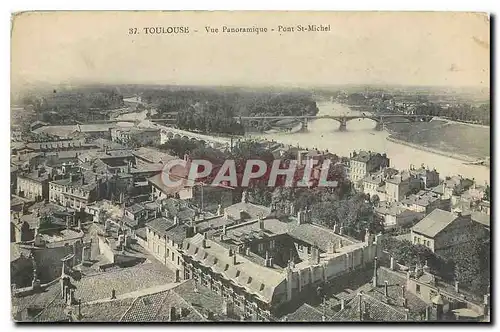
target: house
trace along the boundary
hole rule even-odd
[[[407,171],[403,171],[396,174],[392,174],[386,178],[385,183],[385,197],[388,202],[398,202],[402,200],[406,195],[413,191],[420,189],[420,180],[412,175]]]
[[[386,154],[382,154],[369,151],[360,151],[360,153],[354,152],[350,154],[350,164],[349,169],[350,179],[356,186],[360,186],[359,182],[366,177],[366,176],[386,167],[389,167],[389,159]]]
[[[179,221],[179,217],[175,217],[172,219],[168,219],[164,217],[158,217],[146,223],[147,245],[146,249],[154,255],[159,261],[168,266],[176,272],[178,281],[184,274],[184,270],[183,268],[184,262],[181,251],[183,241],[188,237],[194,235],[192,227],[190,227]]]
[[[417,222],[421,220],[425,215],[424,213],[420,212],[413,211],[406,208],[401,204],[396,202],[388,203],[390,202],[382,202],[377,206],[375,208],[375,213],[384,219],[383,224],[385,228],[392,228],[396,227],[401,228],[405,228],[413,226]]]
[[[83,172],[81,173],[72,173],[66,178],[50,182],[49,195],[49,201],[62,206],[78,210],[85,208],[85,206],[104,197],[107,184],[106,179],[92,172]]]
[[[127,127],[119,127],[111,129],[111,138],[113,142],[115,142],[126,145],[132,143],[138,144],[139,146],[143,146],[152,145],[155,143],[160,141],[160,129],[156,128],[149,128]]]
[[[412,211],[428,214],[437,208],[444,210],[450,211],[450,199],[445,199],[438,194],[431,191],[425,191],[421,190],[416,194],[412,194],[401,200],[401,204],[406,208]]]
[[[446,255],[447,251],[452,249],[457,246],[464,244],[474,239],[479,239],[488,237],[489,233],[484,227],[482,223],[477,222],[469,215],[457,214],[439,209],[435,209],[411,228],[411,240],[413,244],[421,244],[426,246],[434,252],[440,255]]]
[[[421,182],[421,189],[428,189],[434,187],[438,185],[440,181],[439,176],[439,172],[436,171],[436,169],[430,170],[427,166],[427,168],[422,164],[420,168],[415,168],[414,164],[410,166],[409,172],[411,176],[420,180]]]
[[[26,198],[37,201],[46,200],[49,196],[49,186],[50,176],[42,166],[40,168],[26,172],[22,172],[18,173],[17,178],[16,187],[16,194],[21,197]]]

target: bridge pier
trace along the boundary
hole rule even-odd
[[[342,119],[339,119],[340,124],[339,129],[339,131],[347,131],[347,120],[344,118],[340,118]]]
[[[304,132],[308,130],[308,119],[306,118],[302,120],[302,131],[304,131]]]
[[[383,120],[381,119],[378,121],[377,122],[375,128],[376,131],[381,131],[385,130],[385,124]]]

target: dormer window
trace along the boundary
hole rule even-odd
[[[261,283],[259,291],[263,291],[265,287],[265,286],[266,285],[262,284]]]
[[[248,277],[248,279],[247,283],[250,284],[252,281],[252,277]]]

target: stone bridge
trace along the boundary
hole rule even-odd
[[[326,115],[316,116],[312,115],[292,116],[264,116],[242,117],[235,117],[235,119],[241,123],[246,122],[251,122],[249,123],[264,121],[276,121],[288,119],[291,120],[300,120],[303,124],[303,128],[307,129],[308,120],[323,119],[331,119],[340,123],[339,130],[343,131],[347,129],[347,122],[358,119],[369,119],[376,122],[376,130],[382,130],[385,124],[399,122],[395,119],[399,118],[407,120],[411,122],[422,121],[430,121],[433,116],[398,114],[382,114],[378,115],[368,114],[363,114],[361,115]]]
[[[226,147],[230,147],[232,141],[228,138],[211,136],[188,131],[178,129],[170,127],[158,126],[161,130],[160,131],[160,141],[162,145],[171,139],[187,139],[201,142],[205,144],[215,148]]]

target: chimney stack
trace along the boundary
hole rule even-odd
[[[260,230],[264,230],[265,228],[264,224],[264,220],[259,216],[259,226]]]
[[[345,306],[345,299],[342,298],[341,301],[341,310],[344,310]]]
[[[402,298],[405,298],[405,290],[406,286],[405,285],[401,285],[402,294]]]
[[[388,281],[384,281],[384,293],[387,298],[388,296]]]
[[[111,299],[116,299],[116,293],[115,289],[112,289],[111,295]]]
[[[333,232],[336,233],[337,233],[337,229],[338,227],[336,222],[333,227]]]
[[[248,256],[249,256],[251,251],[249,247],[248,246],[245,250],[245,255]]]
[[[390,268],[391,270],[395,270],[395,261],[394,257],[391,257],[390,260]]]
[[[176,308],[172,306],[171,308],[170,306],[169,315],[169,321],[175,321],[176,319]]]
[[[375,257],[374,260],[374,265],[373,280],[372,278],[373,283],[373,287],[377,287],[378,282],[377,281],[377,257]]]
[[[202,242],[202,246],[203,248],[207,248],[207,232],[204,232],[204,236]]]
[[[405,320],[408,321],[409,319],[409,310],[407,307],[405,310]]]
[[[233,265],[237,265],[237,257],[235,253],[232,257],[232,261]]]
[[[459,293],[459,282],[460,281],[456,280],[454,285],[455,291],[455,292]]]
[[[339,235],[344,235],[344,227],[342,226],[340,226]]]
[[[426,321],[430,321],[431,320],[431,316],[430,312],[431,310],[430,306],[427,306],[425,310],[425,319]]]
[[[81,310],[81,298],[79,298],[78,303],[78,318],[81,318],[82,317]]]
[[[359,319],[361,321],[363,321],[363,317],[362,304],[362,292],[358,293],[358,295],[359,300],[358,303]]]

